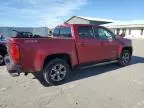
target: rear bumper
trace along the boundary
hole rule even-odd
[[[22,71],[22,69],[21,65],[15,64],[13,62],[10,57],[11,56],[6,55],[5,58],[5,63],[7,70],[8,71],[10,75],[15,76],[19,76]]]

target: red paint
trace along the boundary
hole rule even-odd
[[[94,39],[85,39],[79,38],[78,33],[78,27],[80,26],[84,26],[86,25],[76,24],[65,24],[67,25],[62,25],[60,26],[67,27],[71,27],[72,33],[72,38],[11,38],[8,42],[8,48],[9,54],[12,58],[12,60],[16,60],[17,62],[15,63],[20,63],[20,64],[22,67],[23,71],[30,71],[34,72],[35,71],[39,71],[43,69],[44,61],[46,58],[47,57],[54,54],[66,54],[70,56],[72,66],[77,65],[84,63],[97,61],[101,61],[105,59],[110,59],[110,58],[114,59],[118,58],[121,52],[122,48],[126,46],[130,46],[129,41],[128,39],[127,41],[124,39],[119,39],[111,41],[106,40]],[[88,25],[91,26],[96,26],[94,25]]]

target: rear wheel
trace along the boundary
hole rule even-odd
[[[4,65],[4,54],[0,53],[0,66],[3,65]]]
[[[119,59],[119,63],[121,66],[125,66],[128,65],[131,59],[131,54],[129,50],[123,50],[121,54]]]
[[[43,71],[43,75],[45,80],[48,84],[49,85],[58,85],[64,83],[64,82],[67,78],[70,71],[69,65],[63,60],[61,59],[53,59],[53,60],[46,64]]]

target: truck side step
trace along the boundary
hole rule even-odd
[[[85,66],[80,66],[79,69],[83,69],[90,68],[92,67],[105,65],[115,63],[119,62],[117,61],[119,60],[115,60],[111,61],[103,62],[98,63]]]

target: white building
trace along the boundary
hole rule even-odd
[[[94,24],[99,25],[104,24],[111,23],[114,21],[112,20],[105,19],[95,18],[88,17],[78,16],[74,16],[70,18],[66,21],[63,23],[74,24]]]
[[[134,25],[132,21],[131,23],[127,23],[119,24],[113,23],[105,26],[111,29],[116,35],[121,35],[119,34],[125,33],[125,37],[128,38],[144,38],[144,23],[135,23]]]
[[[107,27],[111,29],[116,35],[120,35],[120,34],[124,33],[126,38],[144,38],[144,20],[140,20],[124,21],[119,21],[108,19],[94,18],[88,17],[78,16],[74,16],[70,18],[66,21],[65,22],[65,23],[74,24],[91,24],[102,25]]]
[[[94,18],[88,17],[78,16],[74,16],[70,18],[66,21],[63,23],[76,24],[91,24],[102,25],[107,27],[111,29],[116,35],[120,35],[120,34],[124,33],[126,38],[144,38],[144,20],[140,20],[124,21],[117,21],[109,19]]]

